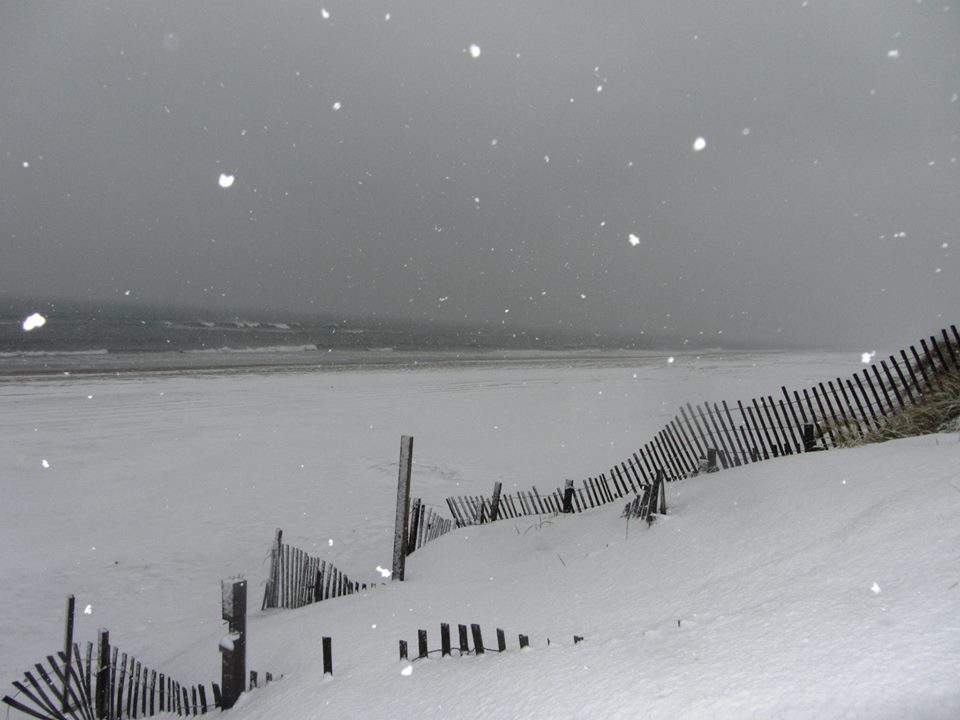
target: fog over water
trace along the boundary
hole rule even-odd
[[[532,327],[668,338],[673,344],[844,347],[885,343],[891,348],[958,320],[960,296],[956,250],[960,245],[960,9],[949,2],[875,0],[764,2],[546,2],[306,1],[4,3],[0,15],[0,295],[121,304],[183,306],[218,312],[317,313],[519,329]]]

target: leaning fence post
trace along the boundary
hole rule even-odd
[[[62,703],[62,710],[66,713],[69,709],[69,701],[70,685],[73,649],[73,638],[75,607],[75,596],[71,593],[67,599],[66,610],[65,643],[65,661],[64,684]]]
[[[222,581],[222,617],[228,623],[229,635],[221,641],[220,646],[222,657],[222,709],[228,709],[232,707],[243,691],[246,677],[245,648],[246,622],[246,599],[247,581]]]
[[[490,521],[495,523],[499,518],[499,510],[500,498],[502,487],[502,482],[495,482],[492,498],[491,505]]]
[[[808,423],[803,426],[803,448],[804,452],[812,452],[817,450],[814,432],[814,425]]]
[[[409,516],[410,482],[412,464],[413,436],[402,436],[395,523],[395,538],[393,556],[393,563],[391,579],[403,581],[404,577]]]

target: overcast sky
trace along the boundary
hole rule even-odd
[[[218,307],[258,307],[455,321],[667,334],[673,337],[825,346],[913,339],[960,318],[960,100],[960,9],[946,0],[835,1],[547,0],[349,0],[37,2],[11,0],[0,12],[0,292]]]

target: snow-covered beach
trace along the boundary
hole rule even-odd
[[[742,399],[852,373],[860,366],[857,353],[718,354],[593,359],[560,356],[549,361],[345,370],[16,378],[1,382],[3,468],[0,679],[7,683],[62,643],[63,600],[69,592],[78,596],[78,638],[92,641],[98,627],[109,627],[114,644],[189,683],[218,679],[219,580],[244,575],[251,586],[249,666],[285,678],[241,699],[237,717],[316,717],[328,702],[330,717],[812,717],[951,717],[960,711],[960,590],[957,577],[958,437],[934,436],[869,448],[796,457],[670,485],[667,518],[626,532],[616,506],[538,526],[532,519],[452,532],[411,557],[407,582],[295,611],[258,612],[274,528],[283,527],[285,540],[337,565],[359,582],[382,582],[377,566],[390,567],[399,437],[414,435],[413,493],[446,515],[446,496],[534,486],[549,488],[604,471],[646,441],[686,402]],[[396,658],[396,643],[442,623],[478,622],[507,629],[513,651],[503,656],[420,663],[406,676]],[[318,662],[321,634],[334,637],[336,674],[324,683]],[[531,652],[515,652],[517,632],[531,635]],[[574,649],[574,632],[588,639]]]

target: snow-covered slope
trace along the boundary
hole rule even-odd
[[[252,618],[249,646],[252,666],[284,673],[282,681],[243,697],[235,713],[240,718],[382,717],[455,718],[827,717],[960,718],[960,437],[942,434],[858,449],[794,457],[673,484],[668,491],[669,515],[651,525],[624,522],[613,507],[571,518],[553,517],[540,524],[527,520],[456,531],[412,556],[406,582],[360,596],[329,601],[302,610],[273,612]],[[509,649],[505,654],[432,659],[407,665],[398,661],[397,640],[406,638],[415,649],[417,628],[431,631],[430,649],[439,648],[439,623],[481,623],[491,646],[495,627],[506,629]],[[320,659],[322,635],[333,636],[335,676],[324,681]],[[530,635],[531,650],[517,650],[517,633]],[[575,646],[574,633],[586,639]]]

